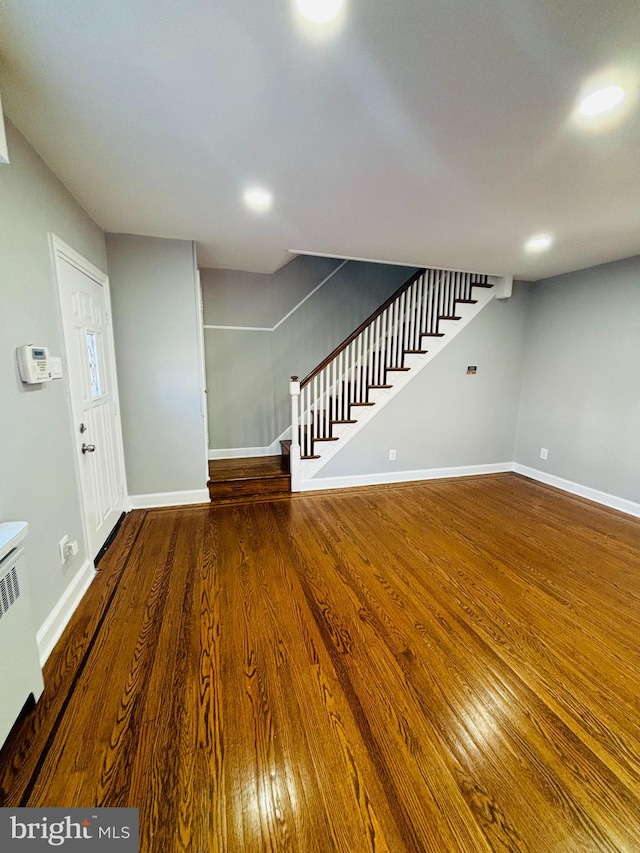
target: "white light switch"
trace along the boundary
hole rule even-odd
[[[59,357],[50,357],[49,361],[51,376],[52,379],[59,379],[63,378],[62,363],[62,359]]]

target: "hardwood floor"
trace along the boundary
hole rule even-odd
[[[640,522],[513,475],[494,476],[286,497],[226,506],[140,511],[129,514],[97,577],[45,671],[46,692],[36,710],[23,718],[0,755],[0,805],[139,806],[143,853],[250,853],[254,851],[430,853],[640,851]]]

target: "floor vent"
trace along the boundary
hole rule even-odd
[[[20,596],[20,592],[15,566],[0,580],[0,619],[11,607]]]

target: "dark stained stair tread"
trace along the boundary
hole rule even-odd
[[[207,484],[211,500],[239,497],[247,497],[268,494],[285,494],[290,492],[290,474],[282,470],[282,459],[279,455],[269,457],[257,457],[213,460],[209,461],[209,479]]]

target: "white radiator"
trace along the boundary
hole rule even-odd
[[[16,719],[29,696],[33,694],[36,702],[42,694],[44,687],[24,568],[23,543],[27,533],[27,524],[23,522],[0,524],[0,747],[4,743]]]

